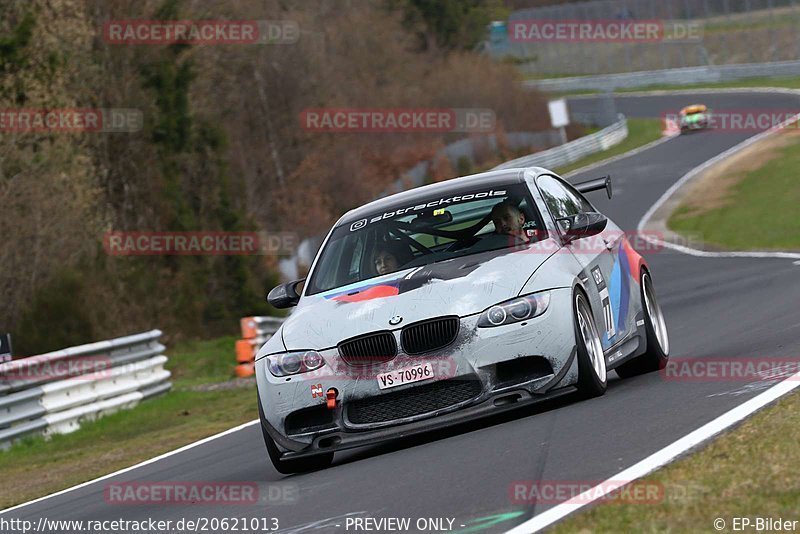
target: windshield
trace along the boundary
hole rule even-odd
[[[308,295],[315,294],[402,270],[447,260],[461,256],[514,247],[523,247],[546,238],[546,233],[540,215],[524,183],[465,191],[429,198],[411,205],[400,204],[370,215],[358,221],[345,223],[334,229],[320,256],[309,282]]]

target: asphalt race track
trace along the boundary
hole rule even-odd
[[[610,477],[747,400],[765,388],[740,382],[667,380],[657,373],[621,381],[611,372],[606,396],[586,402],[565,398],[482,421],[388,445],[338,453],[332,469],[285,478],[272,470],[257,424],[114,477],[4,513],[2,518],[51,519],[173,519],[207,517],[278,517],[281,532],[345,532],[345,513],[353,517],[395,518],[454,518],[454,531],[503,532],[553,505],[514,505],[509,490],[512,482],[537,480],[600,481]],[[800,320],[796,306],[800,299],[800,266],[787,259],[757,258],[699,258],[665,249],[647,255],[669,330],[672,358],[790,358],[800,354]],[[614,200],[595,194],[591,199],[625,231],[634,231],[645,212],[678,179],[693,168],[751,136],[752,132],[726,133],[710,131],[677,137],[637,154],[573,177],[576,182],[610,173],[614,180]],[[221,506],[199,505],[135,505],[113,506],[104,501],[104,486],[120,481],[256,481],[267,496],[270,486],[287,489],[290,502]],[[630,117],[658,117],[700,101],[712,108],[800,109],[800,97],[783,94],[726,93],[717,95],[617,97],[618,109]],[[571,101],[572,109],[580,109],[588,100]]]

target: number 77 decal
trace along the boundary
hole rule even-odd
[[[598,289],[601,302],[603,308],[603,312],[607,337],[609,339],[614,336],[616,332],[613,311],[610,299],[608,288],[604,280],[602,273],[598,267],[594,267],[591,271],[593,277]]]

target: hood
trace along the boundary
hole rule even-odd
[[[299,305],[282,326],[283,340],[288,350],[329,348],[348,338],[378,330],[392,330],[420,320],[447,315],[467,316],[480,312],[492,305],[517,296],[529,278],[559,248],[551,238],[522,249],[506,249],[475,254],[397,272],[302,298]],[[393,327],[388,321],[396,316],[402,317],[402,322]]]

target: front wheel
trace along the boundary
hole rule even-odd
[[[669,342],[666,325],[663,314],[656,298],[654,287],[649,273],[643,269],[640,283],[646,335],[646,352],[634,359],[621,365],[615,369],[620,378],[626,378],[646,373],[660,370],[665,368],[669,359]]]
[[[605,357],[595,321],[586,297],[582,292],[576,291],[574,298],[574,316],[579,374],[577,387],[581,395],[587,397],[596,397],[604,394],[607,388],[607,374]]]
[[[317,455],[286,460],[281,458],[282,454],[272,438],[266,430],[264,424],[265,418],[259,397],[258,405],[260,420],[260,424],[268,455],[273,465],[278,472],[282,474],[292,474],[313,471],[326,468],[332,464],[334,453],[325,453]]]

